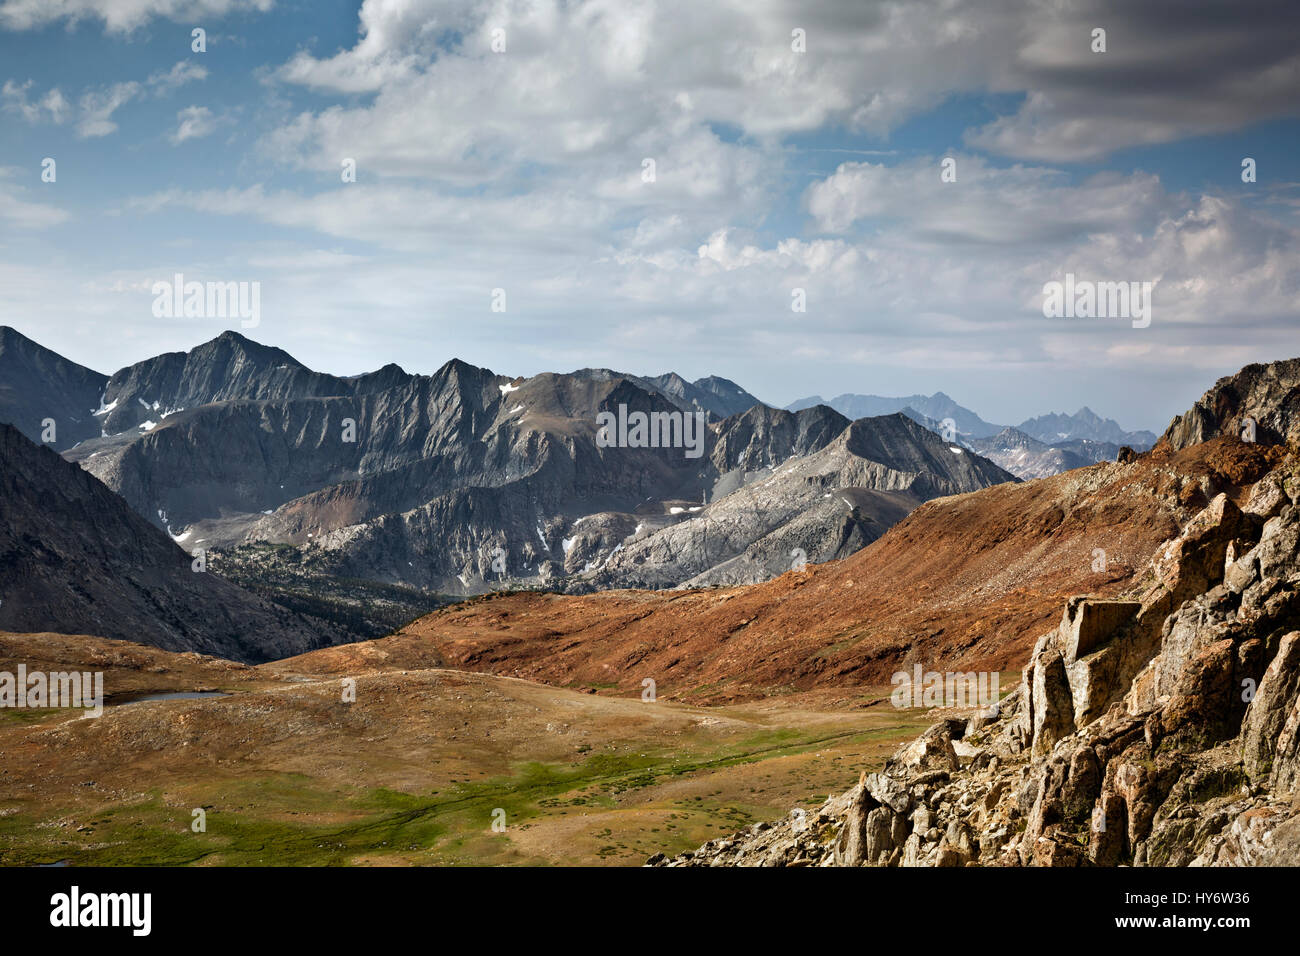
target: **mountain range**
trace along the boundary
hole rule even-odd
[[[3,370],[22,369],[24,406],[8,405],[22,425],[47,414],[60,422],[60,439],[82,434],[63,454],[116,493],[140,516],[194,555],[211,556],[212,568],[304,614],[319,615],[359,637],[352,613],[320,606],[319,594],[329,592],[355,608],[366,596],[346,595],[345,581],[402,589],[384,599],[423,612],[435,595],[467,595],[508,587],[541,587],[576,592],[631,586],[655,588],[768,580],[798,565],[853,554],[925,500],[1015,480],[996,465],[898,414],[851,421],[824,405],[792,412],[770,408],[725,379],[644,378],[600,368],[513,378],[453,360],[430,376],[408,374],[394,364],[354,378],[317,374],[282,351],[229,332],[188,352],[163,354],[99,378],[9,331]],[[700,447],[609,447],[598,440],[600,415],[632,412],[668,420],[700,415]],[[99,434],[76,432],[78,399]],[[66,399],[68,382],[79,383],[78,398]]]
[[[901,412],[940,429],[945,419],[953,420],[957,437],[969,442],[994,438],[1010,427],[989,423],[942,392],[929,396],[886,397],[871,395],[844,394],[827,401],[816,395],[799,400],[787,406],[791,411],[823,403],[852,418]],[[1101,418],[1085,406],[1073,415],[1054,413],[1028,419],[1014,427],[1016,431],[1047,446],[1058,447],[1081,441],[1096,443],[1103,448],[1129,446],[1139,451],[1149,449],[1157,441],[1154,433],[1145,430],[1125,431],[1114,420]],[[1036,473],[1019,477],[1039,477]]]

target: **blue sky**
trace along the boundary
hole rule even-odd
[[[104,371],[209,339],[239,319],[154,317],[150,287],[161,278],[260,282],[262,321],[245,333],[323,370],[351,374],[393,362],[428,373],[453,356],[512,375],[602,365],[643,374],[725,375],[775,405],[810,394],[946,392],[990,420],[1006,422],[1087,405],[1129,427],[1159,429],[1215,380],[1246,363],[1298,355],[1300,183],[1300,30],[1287,4],[1261,2],[1201,8],[1111,0],[866,3],[509,2],[290,3],[267,0],[0,0],[0,320],[73,359]],[[1117,317],[1045,319],[1042,286],[1068,273],[1100,282],[1153,282],[1152,323],[1143,329]],[[357,160],[357,182],[341,182],[342,159]],[[191,51],[193,27],[207,30],[207,52]],[[1245,156],[1257,160],[1257,182],[1240,180]],[[57,160],[57,181],[41,182],[43,158]],[[956,182],[940,181],[942,159],[956,160]],[[492,289],[506,290],[506,312],[490,310]],[[1106,52],[1091,50],[1095,27],[1107,29]],[[802,288],[807,311],[791,311],[794,290]],[[655,159],[655,181],[643,180],[643,159]],[[805,51],[792,50],[793,29],[804,30]]]

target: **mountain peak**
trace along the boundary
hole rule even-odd
[[[265,345],[249,338],[234,330],[225,330],[215,337],[194,348],[190,353],[218,350],[237,350],[250,355],[254,355],[296,367],[305,368],[297,359],[278,347]]]

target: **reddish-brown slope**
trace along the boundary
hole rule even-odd
[[[1078,593],[1115,594],[1145,576],[1151,554],[1218,490],[1240,498],[1273,456],[1269,449],[1222,438],[1175,454],[1164,446],[1130,464],[1103,464],[1023,484],[1008,484],[928,502],[857,555],[753,586],[688,592],[615,591],[580,597],[525,592],[477,600],[431,614],[388,639],[325,649],[270,666],[299,671],[337,673],[367,667],[404,668],[444,666],[523,677],[561,685],[583,685],[616,693],[639,693],[646,677],[655,680],[659,695],[714,701],[742,699],[785,689],[886,682],[894,671],[920,662],[926,669],[1018,669],[1036,636],[1059,620],[1065,598]],[[1093,571],[1097,548],[1106,551],[1107,570]]]

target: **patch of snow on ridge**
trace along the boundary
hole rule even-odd
[[[563,538],[561,543],[564,553],[567,554],[572,548],[576,541],[576,536],[571,538]]]
[[[92,412],[92,416],[102,416],[106,415],[115,409],[119,403],[118,399],[107,405],[104,404],[104,396],[101,396],[99,409]]]
[[[156,428],[158,423],[150,420],[141,424],[139,427],[141,431],[148,432]]]
[[[606,558],[598,563],[597,559],[593,559],[584,565],[583,573],[602,569],[614,555],[623,550],[623,545],[620,544],[615,546]]]
[[[520,386],[514,385],[507,383],[508,384],[499,385],[498,387],[502,395],[503,396],[519,389]]]

